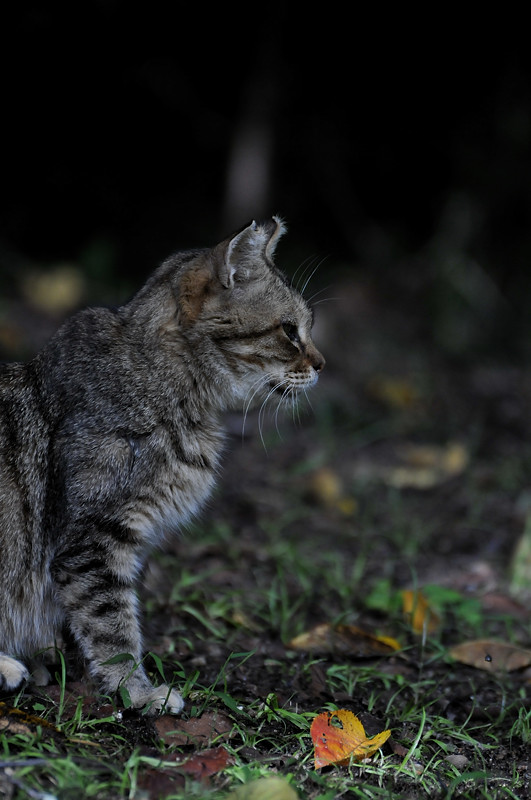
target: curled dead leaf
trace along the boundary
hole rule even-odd
[[[352,625],[332,625],[328,623],[322,623],[292,639],[286,646],[291,649],[315,652],[337,653],[361,658],[390,655],[400,649],[400,643],[391,637],[378,636]]]

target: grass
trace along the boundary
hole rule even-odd
[[[0,798],[44,800],[78,798],[147,800],[197,798],[223,800],[252,786],[254,782],[280,774],[302,799],[314,800],[354,799],[397,800],[423,798],[486,800],[528,797],[530,792],[531,688],[519,673],[489,673],[453,662],[448,653],[452,644],[469,639],[495,637],[526,645],[531,639],[530,619],[511,612],[510,603],[493,610],[482,603],[483,589],[472,584],[491,580],[507,539],[496,545],[496,535],[512,522],[508,507],[514,505],[529,458],[524,446],[495,473],[487,473],[478,453],[474,467],[455,483],[437,485],[430,493],[402,491],[348,471],[358,456],[341,449],[341,432],[331,430],[329,408],[315,422],[327,442],[325,449],[305,448],[308,430],[269,441],[265,469],[253,471],[253,461],[265,461],[259,442],[231,453],[232,474],[246,474],[246,483],[226,477],[200,529],[187,534],[173,551],[156,557],[146,577],[147,666],[155,679],[180,687],[186,699],[186,713],[174,722],[177,729],[216,711],[226,725],[220,733],[213,722],[199,741],[186,743],[160,730],[155,720],[119,706],[117,699],[84,697],[81,685],[72,681],[64,658],[58,653],[54,686],[5,698],[6,705],[21,711],[0,713]],[[345,707],[361,717],[369,735],[390,727],[392,738],[369,762],[314,770],[310,725],[317,712]],[[397,655],[370,658],[341,653],[300,653],[284,645],[293,637],[321,621],[362,625],[377,634],[395,636],[403,646]],[[401,589],[420,586],[443,623],[429,635],[414,635],[402,612]],[[352,504],[344,508],[308,494],[309,478],[325,464],[337,470]],[[488,574],[473,572],[479,561]]]

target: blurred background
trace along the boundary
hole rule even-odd
[[[310,9],[289,3],[280,6],[189,8],[156,3],[135,7],[119,0],[70,5],[29,2],[3,13],[0,235],[0,352],[6,358],[31,356],[66,313],[87,302],[112,303],[126,299],[163,258],[176,249],[211,245],[251,219],[281,214],[291,231],[278,250],[279,264],[292,274],[307,258],[321,264],[312,283],[313,291],[348,297],[355,287],[352,314],[370,297],[381,309],[401,310],[410,333],[450,360],[499,357],[524,361],[528,359],[531,237],[531,108],[529,48],[517,19],[467,20],[433,8],[429,13],[360,8],[345,17],[345,6]]]

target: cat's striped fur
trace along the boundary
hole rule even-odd
[[[53,644],[63,628],[77,641],[92,677],[108,694],[125,685],[133,705],[178,712],[183,707],[180,694],[164,685],[154,689],[141,665],[131,672],[131,662],[106,663],[118,654],[129,653],[138,664],[143,656],[135,585],[147,554],[167,532],[176,530],[200,509],[212,488],[223,444],[221,413],[274,391],[280,399],[314,384],[324,362],[311,340],[312,315],[307,305],[272,262],[275,246],[284,229],[279,218],[260,225],[254,223],[212,249],[181,253],[167,259],[130,302],[117,309],[87,309],[70,318],[31,363],[6,365],[0,369],[0,688],[11,690],[28,678],[34,653]]]

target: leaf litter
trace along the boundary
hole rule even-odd
[[[510,646],[525,651],[529,642],[525,572],[520,580],[522,609],[515,615],[503,576],[523,527],[517,500],[528,478],[503,471],[506,460],[515,474],[530,428],[523,416],[508,427],[500,422],[508,395],[502,373],[502,392],[467,395],[473,380],[442,371],[438,361],[430,373],[434,398],[405,384],[379,388],[378,407],[391,409],[385,422],[363,386],[371,374],[386,375],[385,369],[366,364],[355,342],[381,337],[382,321],[380,314],[371,330],[358,330],[350,347],[341,347],[340,375],[353,358],[351,383],[331,400],[333,426],[324,413],[314,434],[307,428],[290,433],[279,448],[269,448],[266,470],[261,444],[256,438],[234,446],[209,520],[238,534],[203,543],[199,533],[169,546],[169,555],[179,563],[179,573],[168,573],[168,587],[159,586],[157,597],[171,596],[181,570],[197,576],[209,567],[212,577],[187,604],[198,611],[196,618],[181,613],[182,601],[157,601],[150,612],[146,643],[149,648],[151,625],[166,634],[165,667],[174,657],[187,676],[199,671],[203,685],[215,685],[231,651],[254,653],[244,666],[226,671],[224,691],[236,701],[230,710],[214,692],[203,702],[233,723],[253,728],[251,719],[237,714],[274,692],[279,709],[260,722],[261,743],[231,752],[231,740],[218,735],[217,721],[206,716],[201,733],[172,719],[158,732],[152,722],[133,712],[124,713],[122,724],[102,722],[97,739],[104,744],[107,725],[119,731],[131,753],[139,751],[147,760],[138,772],[138,786],[150,800],[185,786],[185,763],[201,784],[226,787],[234,757],[243,764],[275,760],[303,780],[300,749],[291,763],[283,750],[292,726],[282,710],[311,712],[329,703],[351,705],[362,720],[369,707],[387,718],[398,741],[387,739],[396,770],[414,746],[429,748],[429,727],[444,724],[440,740],[449,749],[453,723],[464,737],[450,754],[457,769],[484,770],[477,797],[487,784],[494,797],[500,776],[522,775],[517,791],[528,792],[530,774],[526,721],[531,698],[520,666],[505,672],[515,656],[492,648],[511,632]],[[482,638],[461,639],[475,627],[450,606],[434,630],[421,620],[416,633],[383,607],[368,608],[364,601],[376,581],[383,576],[395,592],[428,583],[457,587],[467,599],[475,598],[484,610]],[[364,632],[388,630],[406,647],[399,659],[376,652],[380,644],[333,632],[334,624],[325,622],[324,642],[330,649],[290,649],[294,636],[282,647],[278,619],[253,606],[256,595],[275,586],[281,566],[285,598],[269,595],[270,608],[299,609],[291,630],[313,631],[319,619],[356,619]],[[346,590],[329,572],[332,550],[344,566],[362,562],[361,579],[352,578]],[[426,797],[426,790],[402,772],[393,776],[395,790],[408,797]],[[475,430],[474,456],[462,436],[470,420],[488,419],[485,433]],[[427,746],[406,712],[425,707]],[[231,626],[235,607],[261,622],[254,629]],[[76,715],[75,684],[67,684],[63,720]],[[35,700],[46,705],[45,693],[33,690],[21,699],[29,712]],[[215,616],[223,591],[235,599],[226,616]],[[211,615],[225,639],[206,633],[200,619]],[[518,697],[522,713],[519,728],[508,710],[509,697]],[[87,696],[81,707],[83,718],[95,718],[99,705]],[[294,549],[307,574],[290,568],[288,546]],[[466,646],[464,660],[446,659],[457,641]],[[474,564],[488,565],[488,581],[476,580]],[[310,487],[308,476],[317,463],[325,470]],[[190,693],[186,698],[191,722],[199,713]],[[293,466],[306,461],[312,466],[299,480]],[[355,688],[334,678],[340,670],[353,677]],[[318,449],[324,431],[332,437],[327,451]],[[351,311],[346,304],[342,330],[350,330]],[[354,498],[353,513],[343,513],[342,504]],[[495,613],[489,612],[487,599],[497,597]],[[259,788],[260,781],[250,780],[242,789]],[[383,361],[391,338],[384,334]],[[464,736],[472,728],[478,746]],[[172,732],[181,729],[182,741],[172,740]],[[113,713],[114,706],[101,707],[104,714]],[[362,780],[372,786],[373,778],[367,773]],[[471,642],[483,642],[475,654]],[[518,396],[528,397],[522,383]],[[502,619],[509,614],[513,628]],[[353,412],[353,396],[360,405]],[[51,699],[57,709],[61,697]],[[208,513],[201,526],[208,528]]]

